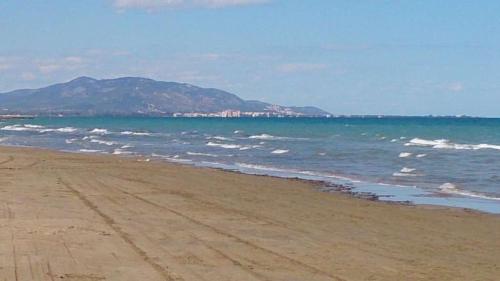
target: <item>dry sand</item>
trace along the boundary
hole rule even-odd
[[[72,154],[20,148],[0,148],[0,280],[152,280],[208,280],[212,281],[235,280],[287,280],[500,280],[500,216],[456,209],[405,206],[355,199],[346,195],[321,193],[312,184],[300,181],[245,175],[228,172],[162,163],[142,162],[117,157]]]

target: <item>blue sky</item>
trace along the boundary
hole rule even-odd
[[[2,0],[0,7],[0,91],[43,86],[84,75],[99,78],[109,78],[121,76],[143,76],[161,80],[185,82],[207,87],[216,87],[232,92],[246,99],[255,99],[286,105],[316,105],[335,114],[392,114],[415,115],[434,114],[500,116],[500,1],[374,1],[293,0],[11,0]]]

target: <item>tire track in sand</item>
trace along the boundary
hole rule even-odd
[[[156,271],[167,281],[179,281],[183,280],[181,277],[175,276],[160,265],[154,261],[154,259],[148,256],[146,252],[134,243],[130,237],[130,235],[122,230],[111,217],[102,212],[95,204],[84,195],[64,180],[59,176],[58,178],[60,183],[62,184],[90,209],[100,216],[108,226],[112,228],[138,255]]]

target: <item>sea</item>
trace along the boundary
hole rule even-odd
[[[353,194],[375,194],[380,200],[467,208],[492,213],[500,213],[500,119],[477,118],[409,117],[269,118],[158,118],[134,117],[59,117],[9,120],[0,122],[0,145],[38,147],[81,153],[108,154],[127,156],[141,156],[145,159],[169,161],[189,165],[217,168],[245,173],[323,181],[325,186],[324,191],[332,190],[329,186],[343,185]]]

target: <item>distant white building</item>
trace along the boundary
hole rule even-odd
[[[237,118],[241,116],[241,111],[230,110],[226,110],[222,112],[221,113],[221,117],[226,118]]]

